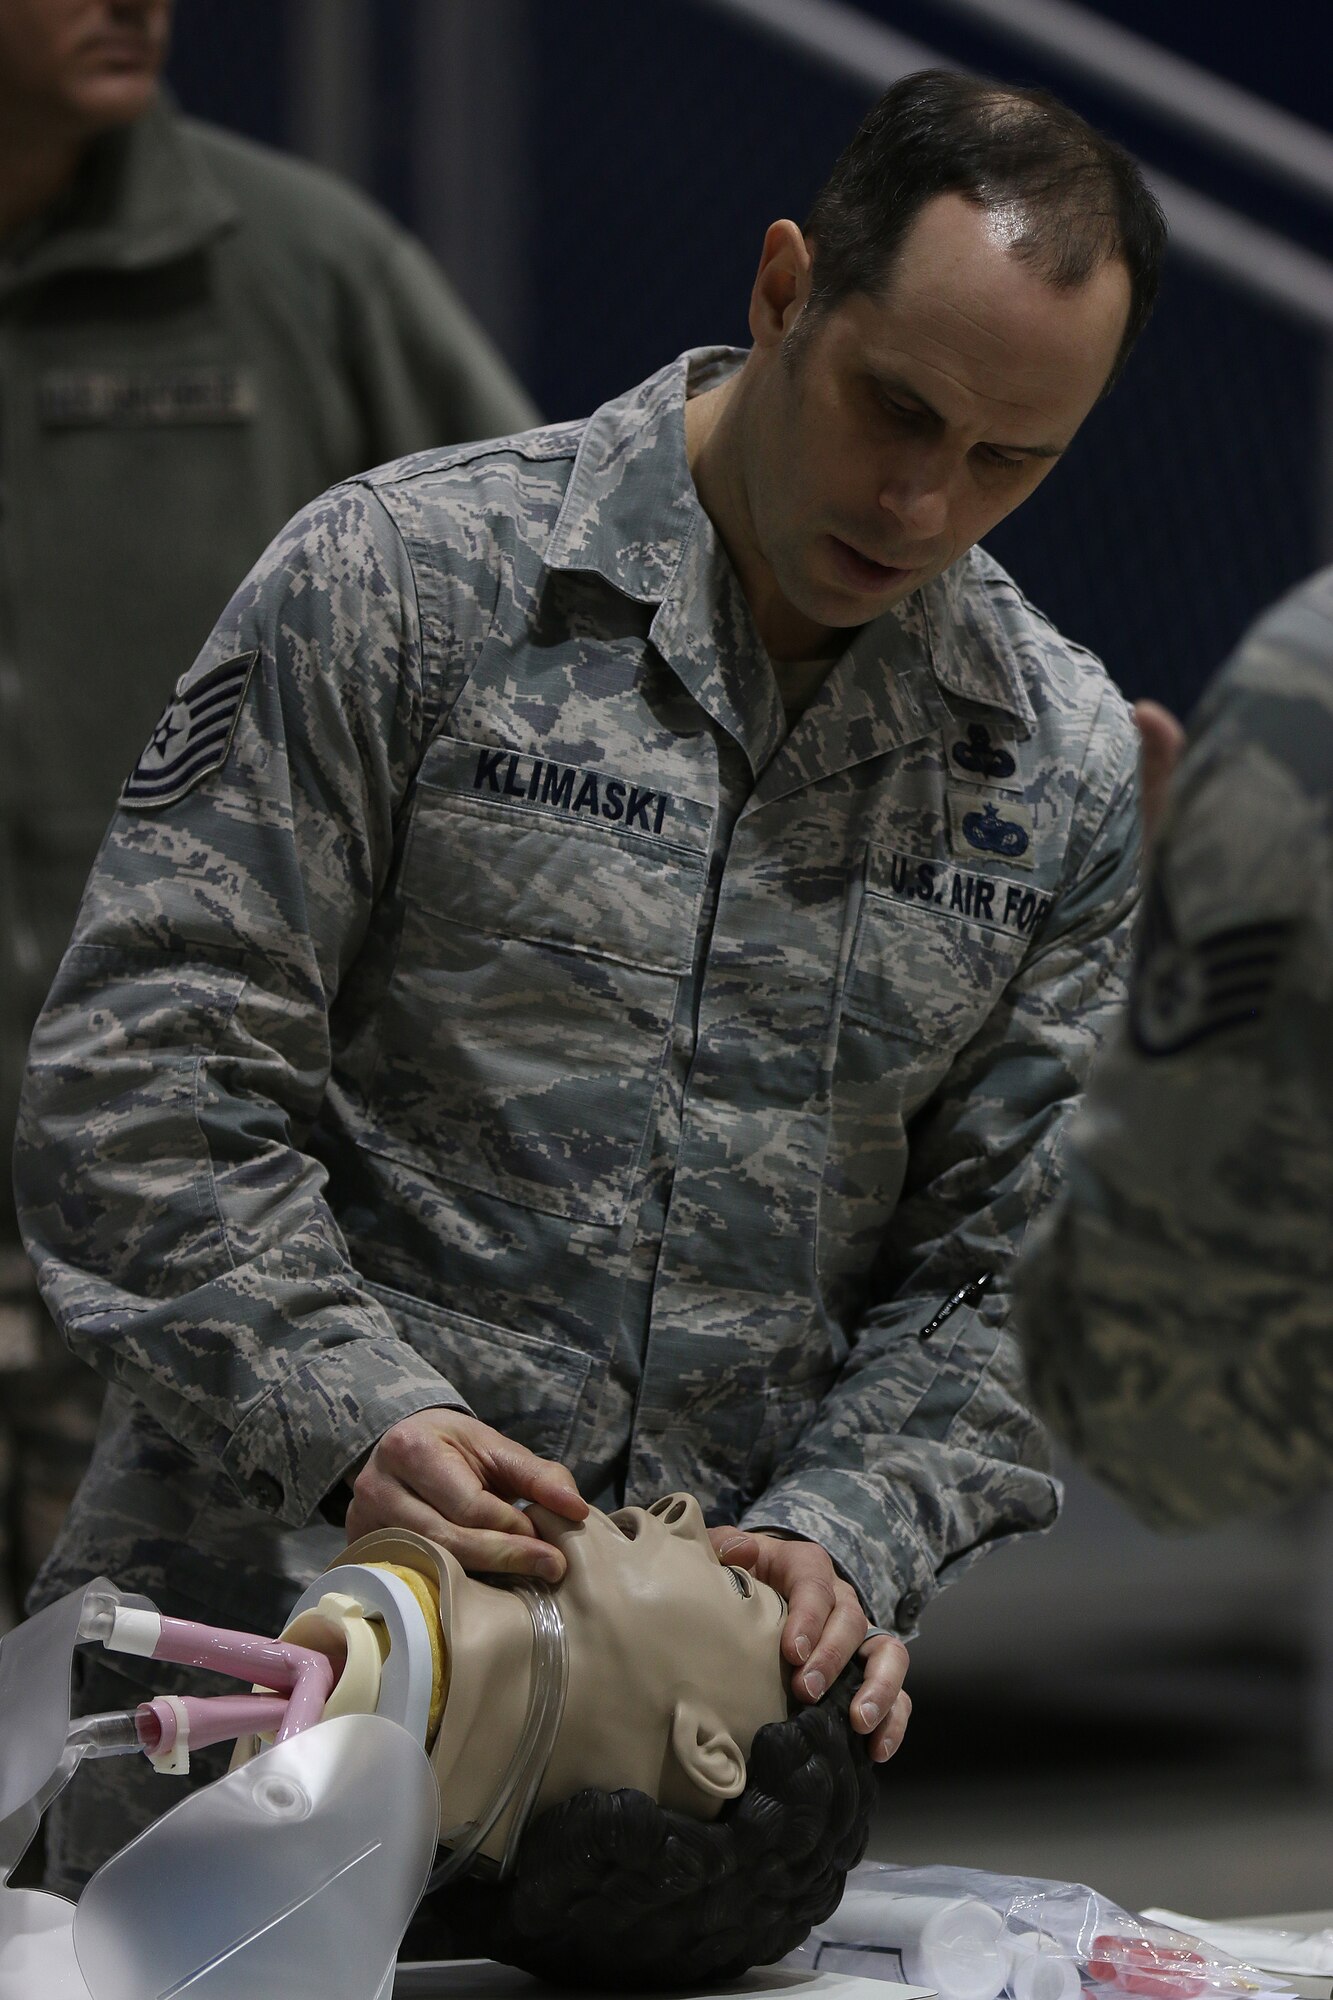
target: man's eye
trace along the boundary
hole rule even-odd
[[[748,1600],[753,1595],[753,1583],[748,1573],[733,1566],[727,1566],[727,1572],[734,1586],[741,1597]]]
[[[1022,468],[1027,462],[1024,457],[1005,453],[991,446],[983,446],[981,450],[986,462],[996,467],[1014,470]]]

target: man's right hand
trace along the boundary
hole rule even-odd
[[[589,1511],[567,1467],[539,1457],[463,1411],[429,1408],[399,1421],[381,1437],[351,1481],[353,1494],[345,1522],[349,1541],[380,1527],[409,1528],[444,1546],[469,1572],[528,1574],[556,1583],[564,1573],[564,1557],[540,1537],[528,1515],[513,1503],[529,1499],[572,1521],[581,1521]]]

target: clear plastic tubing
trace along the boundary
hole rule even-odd
[[[167,1755],[174,1749],[181,1728],[177,1708],[160,1698],[142,1704],[136,1709],[78,1717],[71,1722],[66,1737],[66,1747],[78,1750],[82,1758],[96,1760],[142,1752],[148,1756]],[[187,1725],[187,1742],[190,1749],[200,1749],[247,1734],[271,1734],[281,1726],[288,1704],[282,1697],[237,1696],[186,1698],[180,1703]]]
[[[79,1750],[83,1757],[94,1760],[141,1752],[150,1746],[146,1744],[140,1730],[137,1711],[130,1710],[82,1716],[71,1721],[66,1738],[66,1747]]]
[[[562,1616],[551,1588],[531,1578],[497,1579],[493,1580],[521,1597],[527,1605],[534,1632],[533,1670],[526,1716],[515,1751],[491,1802],[479,1820],[470,1825],[441,1829],[440,1842],[453,1851],[434,1869],[425,1887],[427,1895],[461,1874],[512,1801],[517,1801],[498,1872],[503,1880],[512,1869],[526,1821],[548,1765],[564,1711],[568,1677],[568,1646]]]

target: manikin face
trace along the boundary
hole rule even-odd
[[[568,1651],[568,1685],[563,1720],[533,1811],[538,1813],[587,1787],[640,1789],[661,1803],[706,1820],[745,1788],[748,1753],[758,1729],[789,1714],[787,1675],[778,1647],[787,1607],[773,1589],[719,1564],[694,1498],[670,1494],[647,1509],[593,1510],[577,1525],[534,1507],[538,1531],[561,1548],[568,1569],[554,1592],[564,1621]],[[448,1682],[444,1715],[432,1755],[446,1827],[478,1818],[495,1795],[521,1731],[531,1682],[533,1640],[528,1608],[515,1593],[465,1573],[446,1551],[407,1532],[381,1530],[350,1547],[341,1561],[406,1564],[439,1579]],[[480,1851],[496,1859],[503,1850],[507,1821],[502,1820]]]
[[[749,1749],[760,1726],[788,1715],[787,1680],[778,1649],[787,1606],[772,1588],[718,1562],[696,1500],[676,1493],[643,1508],[627,1507],[608,1515],[594,1510],[578,1525],[534,1507],[539,1533],[560,1548],[569,1566],[557,1592],[569,1644],[570,1674],[565,1719],[541,1800],[549,1804],[588,1784],[608,1789],[631,1784],[669,1806],[707,1818],[744,1788]]]
[[[87,136],[137,119],[153,94],[166,53],[172,8],[171,0],[0,0],[0,102],[11,117],[26,114],[66,134]]]
[[[1052,468],[1101,393],[1118,349],[1129,305],[1129,276],[1119,261],[1104,265],[1074,291],[1056,291],[1015,256],[1009,245],[1022,220],[1011,211],[987,214],[955,194],[931,200],[910,229],[882,299],[857,294],[798,328],[810,292],[811,252],[794,223],[775,223],[769,230],[750,312],[755,344],[738,387],[739,484],[732,494],[742,548],[732,548],[761,628],[776,658],[827,649],[833,632],[869,621],[943,570],[1028,496]]]

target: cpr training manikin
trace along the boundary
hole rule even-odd
[[[561,1983],[639,1990],[722,1979],[784,1955],[833,1909],[865,1842],[873,1789],[872,1764],[846,1717],[852,1673],[814,1707],[794,1708],[779,1647],[786,1605],[768,1585],[718,1562],[695,1499],[675,1494],[573,1523],[534,1508],[535,1525],[567,1558],[560,1584],[472,1577],[442,1548],[411,1532],[383,1529],[350,1546],[301,1598],[279,1641],[173,1620],[102,1580],[60,1601],[0,1642],[0,1881],[7,1881],[48,1804],[86,1756],[143,1753],[166,1773],[186,1769],[190,1747],[237,1738],[230,1773],[181,1800],[98,1871],[75,1906],[35,1890],[0,1889],[0,2000],[141,2000],[144,1991],[198,1990],[217,2000],[265,1990],[388,1996],[401,1937],[420,1897],[433,1955],[495,1957]],[[100,1641],[113,1650],[219,1669],[255,1690],[200,1699],[163,1697],[120,1715],[69,1719],[69,1668],[76,1644]]]

